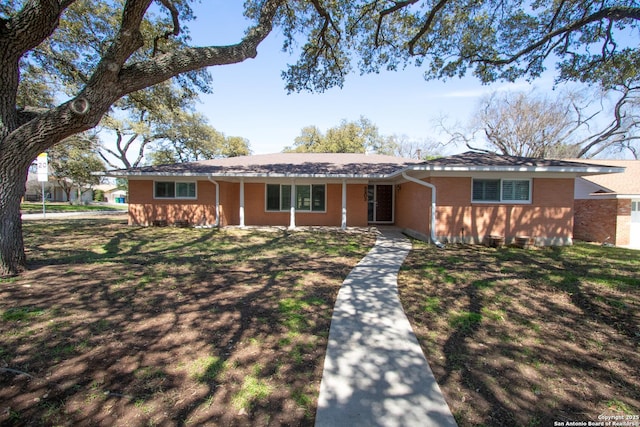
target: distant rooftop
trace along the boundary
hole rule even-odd
[[[596,160],[588,159],[583,161],[593,164],[627,168],[625,172],[620,174],[595,175],[583,178],[594,183],[612,193],[629,195],[636,194],[640,195],[640,160]],[[577,160],[581,162],[584,160]]]

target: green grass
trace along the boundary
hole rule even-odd
[[[305,313],[311,305],[319,306],[326,302],[320,298],[312,296],[304,298],[304,292],[296,292],[293,297],[284,299],[279,301],[279,310],[282,315],[282,323],[293,332],[299,332],[309,327],[309,321]]]
[[[451,327],[459,329],[465,331],[469,330],[475,327],[480,323],[482,319],[482,315],[480,313],[468,312],[464,311],[462,312],[454,312],[450,314],[449,320],[449,324]]]
[[[258,377],[255,371],[260,371],[260,367],[254,368],[254,373],[245,377],[239,391],[235,393],[232,399],[233,405],[238,409],[250,410],[253,405],[258,402],[267,399],[273,391],[273,387],[264,379],[258,378]]]
[[[224,361],[220,357],[214,356],[206,356],[195,360],[189,365],[187,369],[190,376],[191,377],[201,383],[206,383],[217,380],[219,375],[223,372],[225,365]]]
[[[45,313],[45,310],[37,307],[13,307],[9,308],[3,312],[1,317],[3,321],[21,321],[28,320],[34,317],[41,316]]]
[[[440,311],[441,309],[441,303],[440,298],[436,297],[426,297],[425,300],[423,310],[428,313],[436,313]]]

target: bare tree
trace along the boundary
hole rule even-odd
[[[426,159],[440,157],[442,153],[443,144],[433,139],[415,139],[403,134],[404,135],[393,135],[389,137],[390,141],[389,145],[393,147],[393,154],[400,157],[419,159]]]
[[[621,90],[609,91],[608,96],[617,95],[610,122],[603,124],[597,120],[606,113],[601,100],[596,109],[591,97],[584,93],[574,92],[560,93],[556,99],[533,92],[501,93],[496,92],[482,100],[477,111],[466,130],[447,130],[451,127],[443,125],[450,137],[450,142],[461,143],[474,150],[493,152],[509,155],[546,158],[571,157],[586,158],[594,156],[608,150],[627,150],[635,155],[637,151],[637,134],[640,122],[640,111],[637,100],[637,89],[625,86]],[[477,146],[478,135],[482,135],[486,143],[485,147]]]

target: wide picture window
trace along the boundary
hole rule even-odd
[[[472,202],[500,202],[525,203],[531,201],[530,180],[517,180],[495,179],[473,179]]]
[[[161,182],[159,181],[155,182],[154,193],[155,198],[166,198],[189,199],[196,199],[196,182],[177,182],[169,181]]]
[[[306,211],[321,212],[325,211],[325,199],[326,185],[295,185],[295,209],[298,211]],[[268,184],[266,191],[266,205],[267,211],[288,211],[291,207],[292,185]]]

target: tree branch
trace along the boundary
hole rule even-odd
[[[267,0],[264,5],[257,25],[250,29],[240,43],[234,45],[202,47],[186,47],[171,53],[158,56],[150,60],[133,63],[122,68],[119,81],[120,91],[123,95],[156,84],[176,75],[209,66],[224,65],[241,62],[257,55],[257,46],[266,38],[273,28],[273,18],[284,0]]]
[[[158,42],[161,38],[167,40],[171,36],[178,36],[181,30],[179,20],[179,14],[177,8],[168,0],[159,0],[161,4],[167,8],[171,14],[173,26],[172,30],[166,32],[162,35],[154,38],[153,45],[152,57],[155,56],[158,49]]]
[[[380,47],[379,41],[380,31],[381,33],[382,22],[386,16],[391,14],[403,8],[416,3],[419,0],[408,0],[404,1],[398,2],[393,6],[389,8],[382,10],[379,15],[374,38],[374,42],[376,47]]]
[[[624,87],[621,97],[618,100],[614,108],[614,119],[604,130],[597,134],[583,140],[577,143],[576,146],[580,146],[581,148],[578,154],[579,158],[584,157],[595,147],[601,145],[598,150],[592,154],[593,156],[608,147],[619,141],[612,141],[611,144],[601,144],[604,142],[614,137],[619,136],[623,137],[627,130],[624,126],[623,120],[625,115],[622,109],[628,101],[630,96],[634,94],[640,87]],[[583,146],[588,140],[592,140],[590,142]]]
[[[28,51],[34,48],[53,32],[58,25],[59,18],[63,11],[72,4],[75,0],[58,1],[54,0],[29,0],[25,2],[21,11],[11,19],[5,21],[4,25],[0,29],[0,57],[18,58]]]
[[[437,4],[433,7],[429,13],[425,22],[421,28],[415,36],[408,43],[410,55],[414,55],[415,44],[421,39],[423,35],[429,31],[434,20],[439,11],[445,7],[449,0],[439,0]]]
[[[123,66],[125,62],[142,44],[142,39],[139,29],[142,19],[151,0],[126,0],[124,7],[120,29],[115,39],[106,52],[84,89],[73,99],[36,117],[32,120],[16,128],[2,141],[13,149],[23,151],[33,158],[66,137],[94,127],[115,101],[128,93],[151,86],[184,72],[196,70],[202,67],[240,62],[256,56],[258,46],[272,30],[272,22],[279,7],[283,4],[284,0],[266,0],[262,7],[258,22],[254,27],[248,30],[244,38],[236,45],[220,47],[184,48],[173,53],[161,55],[155,58]]]
[[[524,56],[538,49],[560,35],[571,33],[591,23],[603,20],[616,21],[624,19],[629,19],[640,20],[640,8],[635,7],[617,6],[602,9],[590,15],[584,17],[554,31],[552,31],[540,37],[538,41],[527,46],[523,49],[510,56],[500,59],[479,58],[471,62],[479,62],[492,65],[506,65],[517,61]]]

